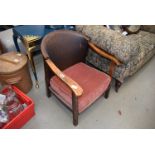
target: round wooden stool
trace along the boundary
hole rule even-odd
[[[3,84],[12,84],[16,86],[22,91],[25,93],[27,93],[31,90],[32,86],[32,81],[30,75],[30,73],[28,69],[28,64],[27,57],[23,54],[15,52],[11,52],[7,53],[0,55],[0,82]]]

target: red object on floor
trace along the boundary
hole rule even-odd
[[[18,129],[24,126],[35,114],[34,107],[34,103],[31,98],[24,94],[24,93],[14,86],[12,86],[13,89],[16,93],[18,98],[23,105],[24,102],[27,106],[24,110],[15,117],[12,120],[2,127],[2,129]],[[6,88],[1,92],[4,93],[7,91],[7,88]]]
[[[82,96],[79,97],[78,100],[79,113],[83,111],[88,107],[100,96],[106,91],[109,85],[111,80],[110,76],[106,74],[103,72],[99,71],[94,68],[90,67],[87,65],[83,63],[78,63],[64,70],[64,73],[67,75],[79,84],[82,88],[84,92],[83,92]],[[72,100],[71,95],[72,95],[71,91],[65,83],[60,80],[57,76],[55,76],[51,79],[50,83],[51,87],[54,91],[56,96],[58,96],[68,107],[72,109]]]

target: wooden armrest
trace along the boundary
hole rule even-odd
[[[62,81],[69,86],[69,88],[73,91],[76,96],[81,96],[83,92],[83,90],[80,85],[73,80],[62,72],[63,71],[60,71],[54,63],[49,59],[48,59],[46,60],[45,60],[48,65],[50,68]]]
[[[102,50],[89,41],[88,40],[88,44],[91,49],[98,54],[106,58],[111,60],[112,61],[117,65],[120,65],[121,63],[117,58],[110,54],[109,54],[103,50]]]

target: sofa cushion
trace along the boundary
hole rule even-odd
[[[106,25],[107,28],[114,30],[121,33],[123,32],[123,29],[121,25]]]
[[[122,35],[126,35],[124,36],[128,35],[128,32],[124,29],[123,25],[107,25],[105,26],[109,29],[111,29],[122,34]]]
[[[134,34],[138,33],[141,27],[140,25],[124,25],[123,27],[128,33],[129,34]]]
[[[155,25],[142,25],[141,28],[141,30],[146,31],[151,33],[155,33]]]
[[[78,105],[79,113],[83,111],[89,106],[99,97],[106,91],[110,83],[111,79],[108,75],[103,72],[97,70],[83,63],[79,63],[72,66],[65,70],[64,69],[64,73],[70,77],[75,81],[82,87],[84,92],[83,93],[78,99]],[[72,93],[68,86],[62,82],[57,76],[53,76],[55,77],[52,77],[50,83],[51,87],[54,91],[56,96],[62,100],[71,110],[72,108]]]
[[[139,56],[140,55],[144,55],[144,57],[147,53],[155,48],[155,34],[143,31],[141,31],[137,34],[135,34],[128,36],[129,40],[133,41],[132,42],[131,47],[132,50],[130,52],[130,63],[133,59],[137,59]],[[137,45],[133,46],[132,45],[134,44],[133,43]],[[137,47],[136,49],[134,48]]]
[[[134,34],[138,33],[141,27],[140,25],[106,25],[107,28],[114,30],[124,35],[130,34]]]

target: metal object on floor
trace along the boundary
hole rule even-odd
[[[47,25],[25,25],[23,26],[18,26],[13,28],[13,37],[14,43],[18,52],[20,52],[20,49],[18,43],[18,39],[20,39],[24,45],[25,46],[29,61],[30,61],[31,66],[33,74],[35,78],[35,83],[36,88],[39,88],[39,83],[37,75],[34,61],[33,56],[33,52],[40,50],[40,44],[43,37],[50,32],[51,32],[57,29],[65,29],[74,30],[74,27],[71,25],[61,25],[61,28],[60,25],[56,25],[52,27]]]

